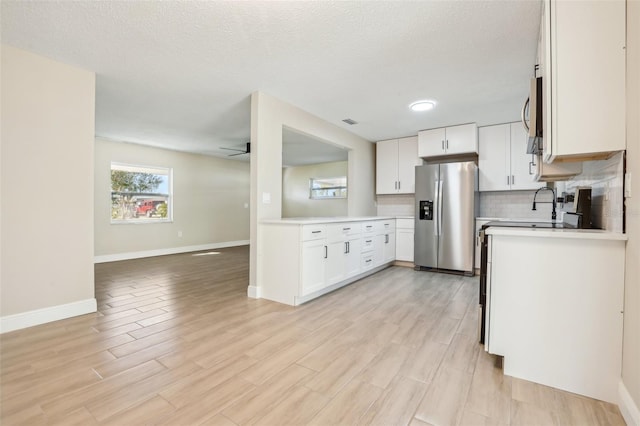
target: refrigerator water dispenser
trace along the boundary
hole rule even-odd
[[[422,200],[418,203],[420,203],[419,212],[419,219],[422,220],[433,220],[433,201],[431,200]]]

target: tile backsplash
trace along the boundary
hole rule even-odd
[[[591,209],[593,226],[613,232],[623,232],[623,205],[624,153],[620,152],[605,160],[583,162],[583,174],[567,182],[558,182],[554,183],[558,197],[564,192],[573,194],[577,186],[590,186],[592,190],[592,205]],[[532,212],[532,205],[535,189],[525,191],[507,191],[481,192],[479,198],[479,217],[503,218],[537,220],[551,220],[552,205],[544,203],[552,201],[552,193],[548,191],[540,191],[536,199],[538,209]],[[381,216],[414,216],[414,208],[415,198],[413,194],[383,195],[377,196],[377,214]],[[558,211],[571,211],[573,204],[558,204]],[[540,187],[548,185],[541,182]],[[558,214],[559,221],[562,215]]]
[[[605,160],[583,162],[583,172],[570,181],[555,183],[559,196],[564,192],[571,194],[575,192],[576,187],[587,186],[592,188],[591,219],[594,227],[603,229],[613,232],[623,232],[623,208],[624,152],[620,152]],[[573,203],[561,207],[565,210],[569,210],[573,207]]]
[[[481,217],[546,220],[551,220],[551,206],[543,203],[538,205],[536,211],[531,211],[533,198],[535,191],[500,191],[498,192],[484,192],[480,193],[479,200],[480,204],[479,211],[479,216]],[[405,195],[381,195],[377,196],[377,214],[380,216],[413,216],[415,207],[415,198],[413,194]],[[541,192],[536,201],[551,201],[551,192]]]
[[[377,195],[377,216],[414,216],[415,200],[414,194],[399,194],[397,195]]]
[[[537,203],[537,210],[533,211],[532,206],[535,191],[502,191],[480,192],[480,217],[521,219],[542,220],[551,220],[551,216],[552,208],[551,204],[543,203],[552,201],[552,195],[551,191],[544,191],[539,193],[536,199]],[[542,182],[541,187],[546,186]]]

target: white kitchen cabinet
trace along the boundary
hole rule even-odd
[[[326,285],[331,285],[339,282],[349,276],[359,272],[361,249],[360,250],[361,227],[359,223],[345,222],[346,223],[331,224],[327,225],[327,241],[326,278]]]
[[[302,248],[301,285],[300,294],[304,296],[324,288],[326,280],[326,275],[327,247],[324,240],[318,240],[306,241],[302,243]]]
[[[284,219],[264,222],[260,224],[257,281],[260,297],[291,305],[298,305],[377,271],[391,264],[395,259],[395,219],[355,219],[348,221],[340,220],[317,223],[313,220]]]
[[[543,125],[544,132],[543,147],[544,160],[548,163],[558,159],[571,160],[603,158],[611,152],[625,149],[625,28],[626,16],[624,0],[579,2],[567,1],[545,0],[543,4],[543,17],[541,31],[540,73],[543,78],[543,96],[544,102]]]
[[[479,140],[479,155],[478,159],[479,173],[479,191],[526,190],[539,188],[541,184],[534,180],[535,171],[530,167],[534,165],[530,154],[526,154],[527,135],[520,122],[503,124],[483,127],[478,128]]]
[[[533,159],[532,155],[526,153],[526,149],[528,136],[521,122],[510,123],[510,160],[511,190],[530,190],[539,188],[542,185],[534,179],[535,173],[533,169]]]
[[[384,244],[383,255],[383,259],[382,264],[392,262],[396,259],[396,235],[395,231],[391,232],[384,233],[384,238],[383,242]]]
[[[362,248],[362,238],[360,234],[355,236],[350,236],[347,242],[347,247],[345,257],[345,277],[351,277],[356,275],[360,272],[361,268]]]
[[[478,153],[478,140],[477,125],[473,123],[468,124],[420,131],[418,134],[418,156],[424,158],[463,154]]]
[[[396,218],[396,261],[413,262],[414,258],[414,232],[415,224],[413,218]]]
[[[498,227],[486,230],[490,238],[487,286],[487,310],[485,348],[490,353],[503,356],[504,374],[609,402],[617,402],[621,366],[625,243],[626,235],[594,230],[534,230]]]
[[[388,220],[379,220],[374,223],[374,266],[378,266],[387,263],[395,261],[395,219],[390,219]]]
[[[417,150],[418,138],[416,136],[404,138],[376,142],[376,193],[380,195],[385,194],[409,194],[415,192],[415,166],[422,164],[422,160],[417,156]]]

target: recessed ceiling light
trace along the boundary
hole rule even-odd
[[[435,101],[427,100],[422,100],[414,102],[410,106],[411,110],[418,112],[427,111],[432,109],[435,107],[436,103]]]

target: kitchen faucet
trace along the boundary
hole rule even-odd
[[[537,202],[540,203],[552,203],[552,221],[555,221],[557,216],[556,213],[556,194],[554,189],[545,186],[540,188],[535,192],[533,202],[532,210],[537,210],[536,207],[536,198],[538,194],[541,190],[547,190],[552,191],[553,197],[552,201],[550,202],[542,201],[544,202]]]

